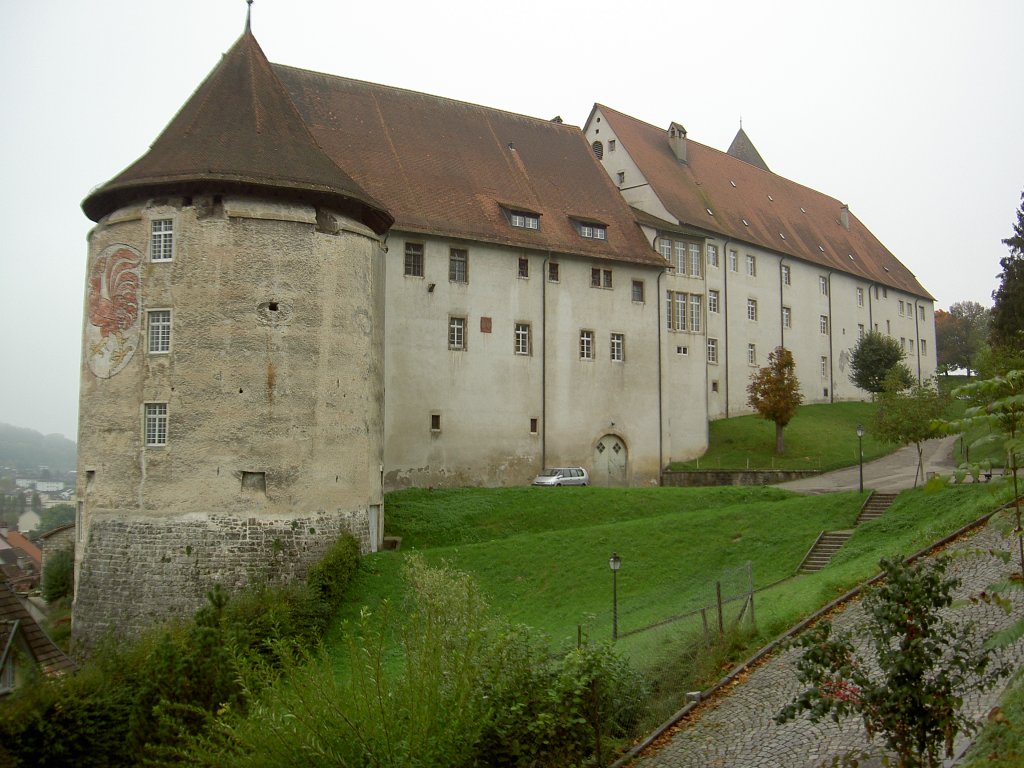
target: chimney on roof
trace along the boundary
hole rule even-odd
[[[688,162],[687,157],[687,133],[685,128],[677,123],[671,122],[668,132],[668,138],[670,147],[679,161],[684,163]]]
[[[840,222],[844,229],[848,230],[850,229],[849,212],[849,206],[846,204],[842,204],[840,211]]]

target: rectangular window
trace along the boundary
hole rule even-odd
[[[514,350],[516,355],[531,355],[530,325],[525,323],[516,323],[514,331]]]
[[[613,288],[612,279],[612,270],[608,269],[598,269],[592,269],[591,278],[591,287],[595,287],[609,289]]]
[[[620,170],[617,174],[617,181],[619,185],[625,184],[625,172]]]
[[[145,403],[144,437],[146,446],[165,446],[167,442],[168,422],[168,409],[166,401],[157,403]]]
[[[673,262],[673,241],[665,238],[658,238],[658,249],[663,258],[670,262]]]
[[[903,300],[898,300],[898,313],[901,317],[905,316],[905,304]]]
[[[593,331],[587,330],[581,330],[579,337],[579,355],[581,360],[593,360]]]
[[[560,271],[558,262],[550,262],[548,265],[548,278],[549,282],[559,282],[559,275]]]
[[[518,257],[517,274],[517,278],[528,279],[529,277],[529,260],[525,257]]]
[[[147,313],[147,325],[148,353],[166,353],[170,351],[171,329],[171,310],[152,310]]]
[[[441,414],[431,414],[430,421],[430,427],[431,431],[438,432],[441,430]]]
[[[756,364],[756,345],[753,343],[748,343],[747,354],[748,365],[755,366]]]
[[[863,288],[857,286],[856,291],[857,306],[862,307],[864,306],[864,293]]]
[[[151,221],[150,261],[168,261],[173,259],[174,246],[173,229],[173,219],[156,219]]]
[[[747,299],[747,316],[748,320],[753,321],[757,321],[757,301],[754,299]]]
[[[720,295],[718,290],[708,290],[708,309],[709,313],[719,313],[719,301]]]
[[[908,348],[911,355],[913,355],[914,351],[914,342],[912,338],[908,340]]]
[[[696,243],[689,243],[690,261],[690,271],[689,273],[691,277],[701,277],[702,273],[702,260],[701,245]]]
[[[736,250],[729,249],[729,268],[731,272],[738,272],[738,254]]]
[[[819,276],[819,289],[821,294],[827,296],[828,294],[828,279],[824,276]]]
[[[610,337],[610,359],[614,362],[624,362],[624,334],[620,333],[612,333]]]
[[[687,330],[686,317],[687,295],[684,293],[675,293],[675,330]]]
[[[405,249],[404,270],[404,274],[409,276],[424,277],[424,248],[422,244],[416,243],[406,243]]]
[[[827,356],[822,356],[820,359],[820,369],[822,378],[827,378],[828,374],[828,361]]]
[[[643,281],[633,279],[631,293],[633,302],[638,303],[644,303],[644,285]]]
[[[449,274],[449,280],[452,282],[464,283],[468,282],[468,252],[464,249],[454,249],[450,249]]]
[[[863,339],[865,335],[865,328],[864,324],[857,324],[858,332],[858,340]]]
[[[746,254],[746,271],[747,275],[752,277],[756,276],[756,257],[750,254]]]
[[[510,212],[510,221],[513,227],[535,230],[539,230],[539,216],[535,214],[531,214],[523,212]]]
[[[926,341],[923,339],[919,339],[919,349],[922,356],[926,356]]]
[[[826,335],[828,334],[829,326],[828,317],[825,315],[820,315],[819,320],[819,327],[820,333]]]
[[[578,230],[581,236],[588,239],[607,240],[607,230],[604,225],[581,223],[578,226]]]
[[[538,430],[538,418],[530,418],[530,434],[537,434]]]
[[[450,350],[464,350],[466,347],[465,328],[466,330],[466,319],[461,317],[450,317],[448,329],[448,346]]]
[[[919,315],[921,321],[925,320],[925,310],[924,306],[920,306],[919,309]]]
[[[718,339],[709,337],[707,340],[707,363],[718,363]]]
[[[901,350],[906,351],[906,338],[904,337],[900,337],[900,346]]]
[[[791,314],[791,307],[782,306],[782,323],[783,327],[788,329],[792,327]]]
[[[719,268],[719,257],[717,245],[709,244],[707,246],[707,261],[708,265],[715,268]]]
[[[613,139],[614,140],[609,140],[608,147],[610,152],[612,152],[616,150],[616,146],[617,142]]]
[[[686,265],[687,243],[680,241],[675,241],[675,267],[677,274],[681,275],[686,274]]]
[[[690,302],[689,329],[695,333],[700,333],[702,329],[702,296],[697,294],[690,294]]]
[[[791,268],[787,265],[781,265],[781,278],[783,285],[791,285]]]

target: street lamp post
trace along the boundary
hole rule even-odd
[[[862,442],[865,431],[863,425],[858,424],[856,430],[858,438],[859,468],[859,491],[863,492],[864,488],[863,475],[863,453]]]
[[[621,564],[621,559],[614,551],[608,562],[613,575],[613,624],[612,631],[613,641],[617,640],[617,573]]]

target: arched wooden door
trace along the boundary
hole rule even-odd
[[[595,446],[593,461],[592,484],[602,486],[627,486],[627,449],[623,440],[615,435],[609,434],[602,437]]]

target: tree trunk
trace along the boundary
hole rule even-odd
[[[777,422],[776,423],[776,454],[781,456],[784,452],[783,425]]]

